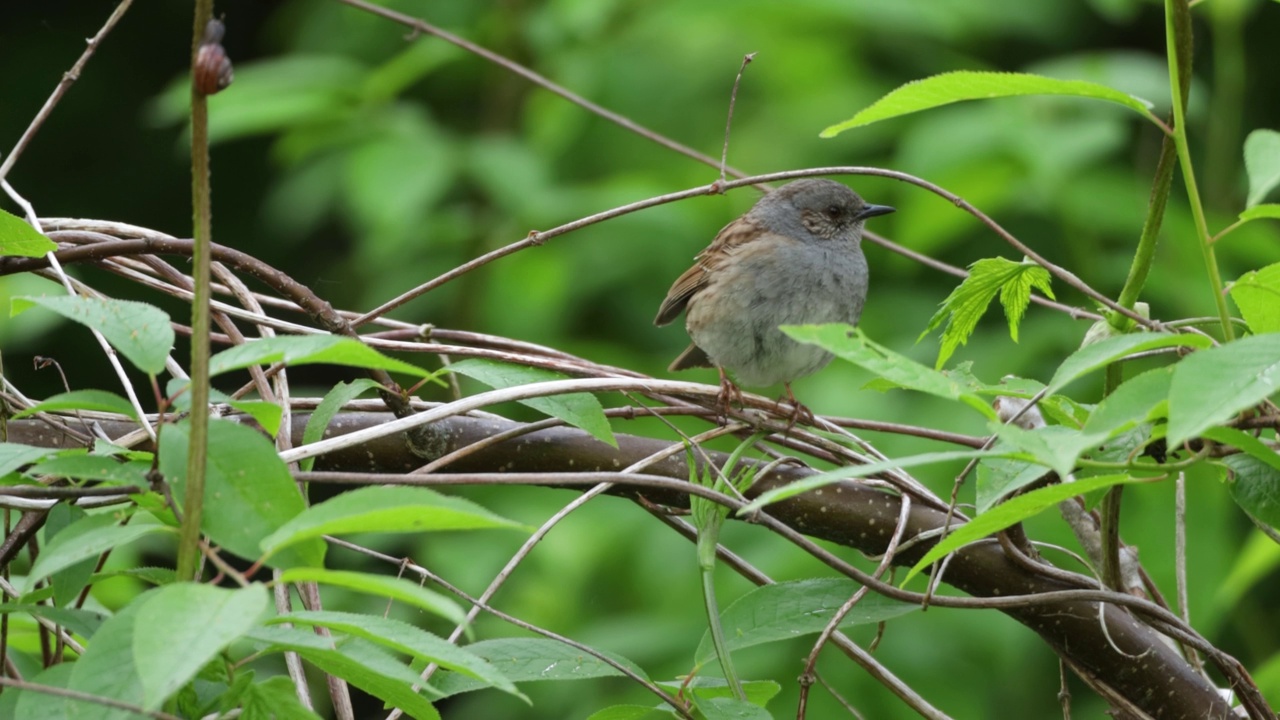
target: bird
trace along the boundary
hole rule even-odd
[[[794,410],[793,421],[808,410],[795,400],[790,383],[824,368],[834,356],[819,347],[796,342],[778,330],[781,325],[832,323],[858,324],[867,295],[869,270],[860,244],[866,219],[894,212],[893,206],[869,204],[844,184],[828,179],[811,178],[793,181],[763,196],[748,212],[726,225],[696,258],[693,265],[675,280],[660,306],[654,321],[656,326],[668,325],[684,312],[691,345],[668,366],[671,371],[710,366],[719,370],[723,415],[727,417],[731,396],[742,394],[726,371],[742,385],[764,387],[783,383]]]

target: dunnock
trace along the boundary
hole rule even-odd
[[[892,207],[868,203],[844,185],[827,179],[803,179],[788,184],[764,196],[746,214],[728,224],[696,258],[695,264],[674,282],[656,316],[655,325],[666,325],[687,310],[686,328],[693,342],[669,367],[672,371],[696,367],[716,367],[720,372],[723,402],[727,405],[732,385],[724,373],[727,368],[741,384],[767,386],[782,382],[794,405],[790,382],[826,367],[833,355],[815,346],[797,343],[779,331],[779,325],[839,322],[858,323],[868,289],[868,268],[860,245],[865,219],[895,211]]]

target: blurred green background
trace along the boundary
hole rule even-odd
[[[968,199],[1037,250],[1113,297],[1123,282],[1143,218],[1160,136],[1130,112],[1090,101],[1032,98],[961,104],[820,139],[818,133],[911,79],[956,69],[1024,71],[1107,83],[1169,109],[1161,3],[1143,0],[830,0],[710,2],[387,2],[488,47],[621,114],[708,154],[719,156],[730,89],[743,54],[755,51],[737,100],[728,161],[750,173],[833,165],[878,165],[922,176]],[[212,100],[214,239],[282,268],[340,308],[368,309],[471,258],[544,229],[614,206],[714,181],[717,171],[665,150],[457,48],[335,2],[239,2],[218,2],[237,81]],[[659,376],[687,341],[680,327],[654,328],[651,318],[670,283],[723,225],[758,197],[745,189],[658,207],[588,228],[491,264],[394,312],[401,319],[518,338]],[[191,10],[186,3],[138,3],[104,44],[7,179],[45,216],[104,218],[190,235],[189,174],[183,121]],[[687,671],[704,622],[692,549],[627,502],[605,498],[580,511],[555,530],[497,599],[505,611],[638,661],[657,679]],[[1058,662],[1030,631],[995,613],[934,610],[892,622],[877,654],[890,668],[955,718],[1056,716]],[[1190,120],[1199,176],[1215,231],[1244,207],[1240,144],[1248,130],[1280,125],[1280,82],[1274,72],[1280,5],[1262,0],[1213,0],[1196,9],[1197,59]],[[1250,531],[1211,472],[1191,478],[1190,570],[1192,624],[1256,671],[1280,648],[1276,573],[1228,583]],[[0,149],[8,151],[115,2],[6,2],[0,9]],[[1012,251],[972,218],[931,194],[887,179],[842,177],[871,201],[899,208],[872,228],[908,247],[957,265]],[[868,244],[873,283],[862,325],[875,340],[931,364],[938,340],[917,337],[955,280]],[[950,363],[969,361],[987,382],[1011,374],[1044,380],[1081,339],[1088,324],[1032,305],[1016,345],[999,315],[988,317]],[[7,376],[35,398],[62,390],[55,372],[31,370],[32,354],[57,358],[73,388],[113,386],[79,328],[61,332],[33,312],[11,320],[5,311],[0,327]],[[979,417],[911,395],[860,390],[867,377],[851,367],[836,365],[796,384],[796,395],[817,411],[981,433]],[[1178,182],[1144,300],[1161,319],[1212,315],[1214,306]],[[623,681],[529,686],[533,709],[493,692],[464,696],[441,706],[446,717],[580,718],[614,701],[652,702]],[[518,538],[479,534],[367,541],[415,557],[477,593],[518,544]],[[1167,593],[1172,593],[1172,487],[1132,488],[1125,500],[1124,533]],[[1280,225],[1251,222],[1217,248],[1225,279],[1280,260]],[[724,541],[781,580],[825,571],[758,529],[731,526]],[[742,652],[742,673],[784,683],[773,712],[791,715],[805,640]],[[868,719],[915,716],[865,675],[832,655],[819,669]],[[505,489],[471,494],[498,511],[536,525],[572,496],[560,491]],[[79,267],[73,272],[108,293],[159,303],[181,318],[183,309],[98,271]],[[1032,537],[1073,545],[1056,516],[1031,523]],[[0,300],[42,290],[38,280],[0,277]],[[891,457],[930,446],[888,435],[871,438]],[[1104,706],[1074,683],[1078,717],[1098,717]],[[922,470],[922,480],[945,493],[958,467]],[[819,691],[809,717],[838,717],[839,707]],[[617,430],[671,436],[657,423],[635,421]],[[748,585],[726,574],[722,586],[725,603]],[[1071,388],[1080,400],[1097,399],[1096,378]],[[481,637],[511,633],[494,620],[483,621]],[[1056,285],[1060,300],[1082,306],[1082,298]],[[1280,668],[1271,663],[1269,692],[1280,686]],[[711,371],[684,377],[714,382]]]

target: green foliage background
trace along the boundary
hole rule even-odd
[[[751,172],[834,165],[875,165],[920,175],[963,196],[1048,257],[1113,297],[1123,282],[1142,221],[1160,137],[1124,109],[1073,99],[1026,98],[957,105],[820,139],[817,133],[912,78],[958,69],[1021,71],[1103,82],[1169,108],[1160,4],[1141,0],[1029,2],[1022,0],[831,0],[686,2],[508,2],[388,3],[508,56],[612,110],[711,155],[720,153],[729,90],[743,53],[758,52],[739,93],[728,160]],[[406,42],[407,29],[329,1],[220,2],[238,80],[212,100],[214,239],[281,267],[341,308],[366,309],[467,260],[525,235],[621,204],[712,181],[716,172],[637,137],[507,72],[432,38]],[[659,376],[687,340],[678,328],[653,328],[651,318],[668,285],[723,224],[751,205],[753,190],[651,209],[564,236],[468,275],[394,313],[401,319],[518,338]],[[8,179],[46,216],[96,217],[189,235],[188,169],[181,118],[190,8],[181,3],[139,3],[106,42]],[[625,501],[598,500],[556,529],[497,599],[506,611],[637,661],[657,679],[687,671],[704,624],[693,549]],[[1056,712],[1057,661],[1028,630],[997,614],[934,610],[889,625],[879,658],[938,706],[957,717],[1042,717]],[[1211,227],[1223,228],[1242,207],[1245,188],[1240,146],[1247,130],[1278,126],[1280,83],[1273,72],[1280,6],[1260,0],[1212,0],[1196,10],[1198,50],[1190,120]],[[1238,565],[1247,525],[1213,477],[1191,482],[1190,550],[1192,622],[1212,641],[1258,669],[1280,648],[1273,575],[1254,587],[1223,584]],[[85,2],[7,3],[0,10],[0,147],[10,148],[114,3]],[[1011,251],[972,218],[933,195],[881,178],[843,178],[870,200],[899,208],[873,228],[911,249],[960,265]],[[868,244],[873,286],[861,327],[878,342],[931,364],[937,336],[914,343],[956,281]],[[1014,345],[1000,316],[989,317],[956,356],[989,383],[1008,373],[1046,380],[1060,358],[1078,346],[1088,325],[1033,306]],[[865,375],[840,364],[796,384],[796,394],[816,410],[979,433],[982,429],[923,398],[861,390]],[[1145,300],[1157,318],[1214,314],[1189,214],[1176,189]],[[82,350],[87,337],[5,317],[0,323],[7,375],[34,397],[61,391],[56,375],[29,370],[31,354],[58,358],[73,388],[103,386],[104,362]],[[459,697],[441,707],[446,717],[581,717],[616,700],[651,701],[622,680],[527,687],[535,707],[493,692]],[[417,558],[477,593],[520,541],[494,533],[414,545],[368,541]],[[1172,585],[1172,488],[1157,485],[1127,494],[1123,531],[1166,592]],[[779,579],[822,574],[823,569],[755,529],[728,523],[722,540]],[[1256,221],[1217,246],[1226,279],[1280,260],[1280,225]],[[849,665],[836,661],[819,668],[868,718],[911,716],[892,696]],[[570,496],[561,491],[505,489],[471,494],[500,514],[536,525]],[[809,645],[801,640],[740,654],[743,677],[793,678]],[[1033,537],[1071,544],[1064,529],[1050,516],[1031,523]],[[29,278],[0,278],[0,299],[33,292]],[[922,448],[907,438],[876,437],[890,456]],[[107,293],[131,292],[112,277],[76,270]],[[1079,717],[1096,716],[1102,706],[1075,685]],[[922,478],[941,491],[959,468],[944,468]],[[616,430],[666,435],[659,425],[636,420]],[[732,598],[749,586],[725,573],[721,597]],[[830,717],[839,710],[823,695],[810,716]],[[795,700],[793,685],[771,707],[785,715]],[[1068,288],[1054,287],[1063,302],[1083,304]],[[486,619],[480,635],[510,632]],[[99,600],[119,603],[104,585]]]

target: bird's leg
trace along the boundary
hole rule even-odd
[[[723,424],[728,423],[732,400],[736,397],[739,406],[743,407],[745,402],[741,390],[728,376],[723,368],[717,367],[720,380],[720,391],[717,397],[720,411],[720,418]]]
[[[787,424],[786,431],[788,432],[803,418],[805,423],[811,425],[816,423],[816,417],[812,411],[796,399],[789,383],[784,383],[786,394],[786,398],[792,407]],[[781,404],[781,398],[778,403]]]

